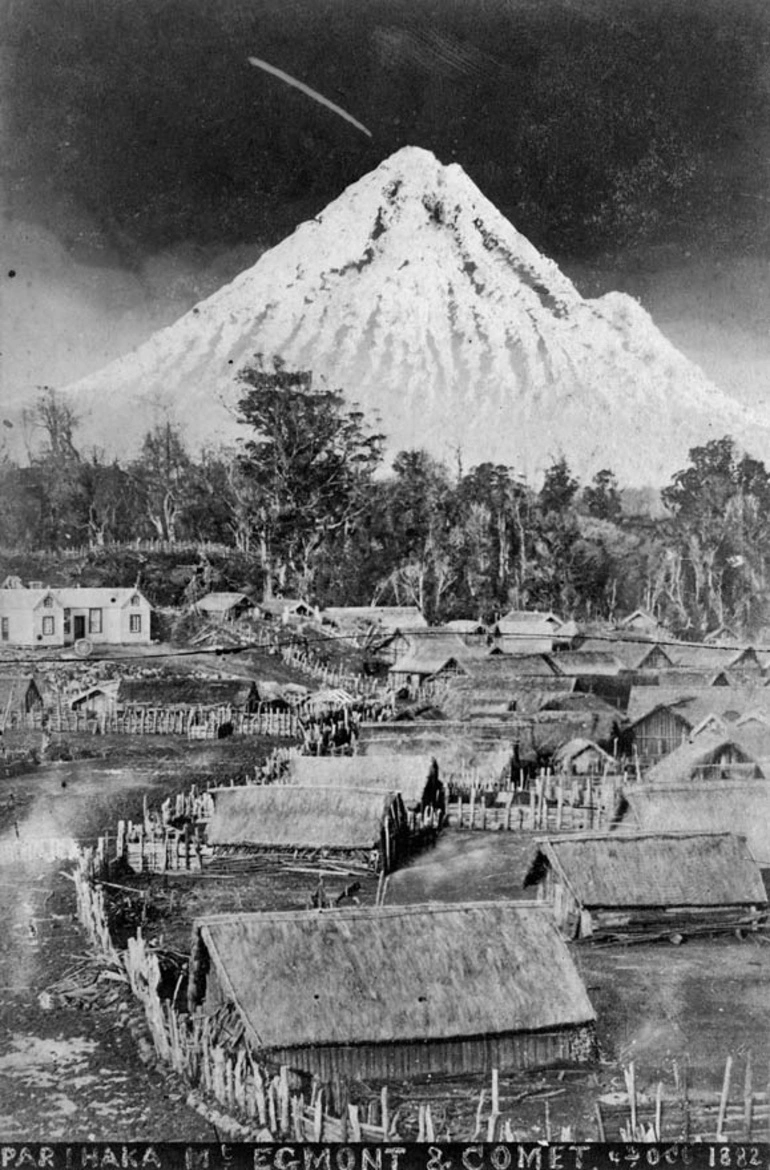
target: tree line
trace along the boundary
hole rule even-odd
[[[249,568],[246,584],[265,595],[301,595],[319,604],[415,604],[432,620],[470,617],[488,620],[512,607],[550,609],[581,620],[610,619],[642,606],[680,635],[697,638],[723,623],[749,638],[761,632],[768,618],[770,567],[770,475],[763,463],[739,451],[729,435],[690,450],[688,463],[662,492],[660,515],[630,511],[614,471],[605,468],[583,485],[563,457],[554,460],[537,490],[509,467],[485,462],[467,471],[452,469],[422,449],[399,452],[388,469],[384,464],[385,437],[338,391],[314,385],[312,374],[258,356],[239,374],[241,439],[232,447],[191,453],[180,428],[168,420],[150,428],[136,457],[123,462],[77,446],[77,418],[70,403],[50,389],[42,390],[27,420],[39,434],[25,466],[5,455],[0,466],[0,544],[6,548],[61,549],[151,539],[226,543]]]

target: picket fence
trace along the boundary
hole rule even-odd
[[[17,715],[11,722],[10,727],[61,734],[86,733],[97,735],[122,734],[143,736],[156,735],[177,735],[195,739],[217,739],[220,735],[220,729],[229,728],[228,733],[235,735],[301,739],[303,731],[299,715],[292,711],[264,711],[248,714],[228,707],[206,708],[151,708],[137,707],[115,712],[90,713],[57,709],[47,712],[36,711]]]
[[[373,698],[380,694],[385,701],[385,693],[380,682],[376,678],[344,671],[340,668],[330,668],[309,650],[298,650],[296,643],[281,646],[280,654],[285,664],[290,665],[305,672],[328,687],[345,690],[356,696]]]
[[[172,1000],[163,1000],[159,993],[161,977],[159,952],[146,944],[140,929],[129,939],[124,953],[117,950],[111,936],[103,889],[97,882],[105,867],[104,843],[95,851],[81,851],[74,875],[78,916],[90,939],[109,966],[124,971],[131,991],[142,1007],[157,1056],[194,1087],[210,1095],[238,1118],[230,1117],[234,1129],[243,1131],[241,1136],[273,1141],[287,1138],[303,1142],[359,1141],[379,1144],[397,1135],[391,1122],[387,1087],[382,1091],[379,1103],[372,1103],[367,1110],[349,1104],[340,1118],[324,1109],[324,1091],[314,1082],[309,1101],[297,1089],[297,1081],[285,1066],[272,1069],[254,1059],[248,1047],[241,1043],[237,1048],[216,1042],[216,1020],[197,1011],[194,1015],[177,1011],[176,998],[184,979],[181,974]],[[201,1112],[210,1113],[202,1102]]]

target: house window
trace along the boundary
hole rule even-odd
[[[51,636],[55,633],[54,616],[44,616],[42,620],[42,634],[45,636]]]
[[[141,625],[142,623],[141,614],[131,614],[129,617],[129,632],[133,634],[141,633]]]
[[[89,622],[88,629],[90,634],[98,634],[102,633],[102,612],[101,608],[93,608],[89,610]]]
[[[43,605],[46,608],[52,608],[54,603],[52,597],[49,595],[44,598]]]
[[[68,637],[71,633],[71,609],[65,608],[63,612],[64,635]]]
[[[0,639],[5,642],[9,640],[9,620],[7,617],[3,617],[0,621]]]
[[[134,594],[130,599],[130,605],[133,607],[139,606],[140,602],[139,594]]]

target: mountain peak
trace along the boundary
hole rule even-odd
[[[464,466],[488,460],[510,465],[533,480],[561,453],[584,479],[608,466],[627,484],[661,483],[685,463],[689,447],[729,433],[758,454],[770,450],[768,431],[668,344],[638,303],[618,292],[590,301],[482,195],[458,164],[443,166],[430,151],[408,145],[389,157],[235,279],[134,352],[72,387],[79,413],[102,445],[107,434],[120,433],[137,444],[152,421],[151,406],[165,405],[193,442],[231,441],[238,432],[232,413],[240,391],[234,375],[257,354],[280,355],[290,367],[311,370],[358,404],[389,435],[390,451],[424,446],[442,458],[461,456]]]

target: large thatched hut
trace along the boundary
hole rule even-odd
[[[397,793],[357,788],[271,785],[261,786],[249,785],[211,790],[215,811],[206,828],[206,839],[215,860],[258,855],[280,859],[293,854],[311,858],[343,860],[352,867],[388,872],[405,850],[408,828],[407,815],[402,799]]]
[[[133,707],[176,709],[193,708],[216,708],[227,707],[249,713],[257,708],[259,698],[258,690],[254,681],[242,678],[226,678],[193,676],[150,675],[143,677],[121,678],[117,696],[117,705],[122,708]]]
[[[620,828],[631,831],[677,831],[731,832],[745,837],[751,852],[761,867],[770,867],[770,785],[766,779],[753,780],[739,778],[735,779],[714,779],[706,783],[694,782],[633,785],[626,789],[619,803],[614,822]]]
[[[400,794],[408,810],[423,812],[434,810],[442,816],[446,809],[446,794],[439,776],[439,768],[435,757],[428,755],[394,755],[372,756],[298,756],[291,761],[288,771],[289,783],[302,786],[380,789]]]
[[[694,831],[677,833],[662,831],[630,834],[618,832],[542,838],[524,885],[536,887],[541,898],[552,905],[558,927],[567,938],[599,938],[643,933],[665,935],[725,931],[754,926],[768,905],[760,870],[744,839],[733,834]]]
[[[531,903],[485,903],[388,908],[223,915],[199,919],[194,925],[189,987],[189,1007],[213,1013],[226,1003],[236,1009],[243,1024],[246,1045],[262,1056],[325,1081],[338,1077],[378,1080],[525,1068],[561,1061],[584,1062],[595,1056],[595,1014],[579,974],[547,910]]]

